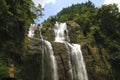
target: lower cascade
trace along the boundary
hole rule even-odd
[[[82,53],[80,47],[82,47],[78,44],[73,44],[67,43],[67,44],[70,49],[69,48],[70,52],[69,50],[71,58],[72,72],[73,76],[73,80],[88,80],[87,73],[84,61]]]
[[[45,53],[46,57],[49,62],[49,66],[50,64],[49,69],[51,67],[50,73],[51,71],[52,75],[52,80],[58,80],[57,68],[57,64],[55,58],[52,46],[50,42],[45,40],[43,41],[44,45],[43,46],[45,47],[42,48],[44,52],[43,53]],[[44,76],[43,79],[44,80]],[[45,54],[43,54],[43,55],[44,55]],[[44,56],[44,58],[45,58],[45,57]],[[44,67],[44,66],[43,65],[43,67]],[[43,75],[44,75],[44,74],[43,73]]]
[[[56,22],[54,30],[55,34],[55,41],[53,42],[64,44],[67,50],[68,58],[69,72],[68,70],[69,74],[69,75],[67,79],[65,80],[88,80],[87,72],[84,60],[81,49],[81,46],[78,44],[76,44],[70,43],[70,40],[68,32],[67,25],[66,23],[60,23]],[[61,77],[58,72],[58,68],[59,66],[57,60],[58,59],[54,53],[54,50],[51,43],[48,41],[43,39],[41,32],[42,27],[40,26],[42,25],[32,24],[31,25],[29,29],[28,37],[33,38],[34,35],[34,31],[38,29],[40,30],[41,46],[42,56],[42,60],[41,58],[42,62],[41,67],[42,72],[41,79],[39,80],[63,80],[63,79],[59,77]],[[49,71],[48,72],[48,73],[45,72]],[[46,76],[47,74],[47,78]]]

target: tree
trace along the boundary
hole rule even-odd
[[[103,39],[104,43],[104,45],[108,46],[111,50],[111,51],[115,52],[113,51],[120,50],[120,43],[117,42],[119,42],[118,38],[120,35],[120,27],[119,29],[120,25],[120,21],[118,20],[120,17],[119,16],[120,14],[116,5],[114,3],[113,5],[109,5],[105,6],[107,5],[101,6],[103,7],[99,9],[97,16],[98,23],[100,27],[100,32],[99,32],[102,39]]]

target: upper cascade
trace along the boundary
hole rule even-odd
[[[68,33],[67,24],[65,23],[60,23],[56,22],[54,30],[55,34],[55,42],[66,42],[64,41],[70,42],[70,39]]]
[[[29,28],[28,37],[33,38],[35,34],[34,33],[34,32],[37,28],[37,24],[31,24]]]
[[[40,33],[40,37],[42,41],[43,40],[42,33],[41,35],[42,29],[41,31],[42,27],[42,24],[31,24],[29,28],[28,35],[29,38],[33,38],[35,34],[35,32],[34,34],[35,30],[39,29]]]

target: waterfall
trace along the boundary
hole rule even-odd
[[[53,49],[51,43],[45,40],[44,41],[45,45],[46,45],[44,49],[46,50],[44,51],[46,51],[50,54],[45,54],[49,57],[47,59],[50,63],[51,67],[52,65],[52,71],[51,69],[52,75],[52,80],[58,80],[57,69],[57,64],[54,54]],[[49,55],[50,56],[48,56],[48,55]]]
[[[67,43],[71,50],[70,55],[71,53],[71,62],[72,66],[73,78],[75,80],[88,80],[88,78],[86,68],[83,57],[82,53],[80,48],[82,47],[78,44],[73,44]]]
[[[70,43],[70,38],[69,37],[66,23],[60,23],[60,24],[57,22],[56,22],[54,30],[55,34],[55,42],[58,42],[65,43],[66,46],[68,50],[69,54],[70,62],[69,60],[70,64],[70,65],[72,68],[71,74],[72,80],[88,80],[88,78],[86,68],[83,57],[81,50],[80,46],[81,47],[79,44],[70,44],[69,41]]]
[[[58,80],[57,68],[57,64],[54,54],[52,46],[50,42],[46,40],[43,39],[41,31],[42,31],[41,28],[42,30],[42,25],[37,24],[39,25],[35,24],[31,24],[29,29],[28,36],[28,37],[33,38],[35,34],[34,33],[35,30],[39,28],[41,41],[42,43],[41,47],[42,49],[42,80],[44,80],[45,75],[44,77],[45,74],[44,71],[45,73],[44,66],[45,64],[44,59],[47,59],[49,62],[49,66],[50,64],[49,69],[51,70],[48,70],[52,73],[50,74],[52,78],[52,80]]]
[[[55,34],[55,42],[57,42],[64,43],[68,51],[68,64],[70,68],[69,71],[70,77],[69,75],[69,80],[88,80],[88,78],[85,64],[81,49],[81,46],[78,44],[76,44],[70,43],[70,40],[68,32],[67,25],[66,23],[60,23],[56,22],[54,30]],[[52,46],[50,42],[46,40],[44,40],[41,31],[42,33],[42,25],[36,24],[31,24],[29,29],[28,36],[28,37],[33,38],[35,34],[34,35],[35,30],[39,29],[40,33],[41,42],[42,56],[42,66],[41,64],[42,70],[42,79],[40,80],[60,80],[58,79],[57,66],[57,62],[55,58],[54,53]],[[47,70],[49,73],[46,74]],[[46,66],[47,63],[47,68]],[[47,74],[47,78],[46,76]],[[46,61],[48,62],[45,62]]]

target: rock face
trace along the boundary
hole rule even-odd
[[[89,80],[110,80],[112,77],[111,70],[111,66],[108,61],[108,54],[104,48],[100,49],[96,47],[91,47],[93,46],[86,44],[82,44],[81,42],[82,46],[82,52],[84,56],[85,61],[87,69]],[[54,51],[58,64],[58,70],[59,80],[70,80],[70,71],[69,73],[70,69],[69,62],[69,57],[68,57],[69,55],[66,48],[64,44],[60,43],[52,43],[53,45]]]
[[[71,76],[70,77],[70,72],[69,59],[69,55],[66,48],[65,44],[61,43],[59,43],[53,42],[52,45],[53,43],[53,47],[56,58],[57,62],[58,70],[59,80],[70,80]]]
[[[42,56],[41,48],[40,44],[41,46],[40,39],[36,38],[31,39],[27,37],[26,36],[25,43],[24,47],[25,51],[22,58],[23,62],[20,73],[19,78],[22,80],[40,80],[41,79],[42,71],[41,67],[42,61],[41,62]]]
[[[87,69],[89,80],[109,80],[113,77],[110,76],[112,76],[111,71],[111,67],[108,61],[108,55],[105,49],[103,48],[101,48],[101,49],[94,46],[92,46],[88,43],[83,43],[85,42],[81,43],[82,47],[82,52],[84,56],[85,61]],[[25,71],[27,75],[28,77],[29,75],[29,79],[34,80],[40,80],[42,77],[42,64],[41,59],[42,59],[41,55],[42,55],[41,51],[42,50],[37,48],[40,47],[40,43],[39,46],[37,46],[39,41],[35,40],[34,49],[33,49],[30,51],[35,53],[25,55],[24,58],[25,67]],[[69,64],[69,55],[67,50],[65,44],[62,43],[52,42],[52,44],[54,52],[55,57],[57,61],[58,73],[59,80],[71,80],[70,74],[70,70],[71,68]],[[44,74],[44,80],[51,80],[50,74],[51,76],[51,74],[49,70],[50,68],[48,64],[49,64],[49,62],[46,58],[45,61],[44,72],[45,76]],[[32,66],[32,70],[31,68]],[[35,47],[36,46],[38,47]],[[34,73],[31,73],[32,72]]]
[[[41,47],[39,46],[42,46],[41,41],[40,43],[39,39],[30,39],[27,41],[29,41],[34,43],[34,46],[33,44],[29,44],[26,49],[28,50],[25,50],[29,52],[25,53],[23,59],[24,57],[23,61],[24,60],[25,73],[23,72],[21,72],[25,74],[24,76],[28,76],[30,77],[25,77],[26,79],[27,80],[41,80],[43,75],[42,72],[42,50],[40,49]],[[54,52],[55,57],[57,61],[58,73],[59,80],[70,80],[69,77],[70,79],[70,74],[69,70],[70,72],[69,61],[69,57],[65,44],[62,43],[52,42],[52,44]],[[50,70],[51,68],[49,63],[50,63],[49,59],[47,59],[47,54],[49,54],[45,51],[46,52],[44,56],[45,57],[44,60],[44,80],[52,80],[51,74],[52,76],[52,74]]]

